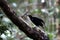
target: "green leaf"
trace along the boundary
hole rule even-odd
[[[8,30],[8,28],[6,26],[2,25],[0,25],[0,32],[1,34],[5,32],[4,31]]]
[[[4,40],[1,38],[0,36],[0,40]]]
[[[40,9],[36,9],[31,12],[33,13],[38,13],[36,14],[41,13],[41,10]]]

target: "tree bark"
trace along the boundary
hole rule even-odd
[[[16,14],[9,6],[6,0],[0,0],[0,6],[3,11],[7,16],[19,29],[23,31],[26,35],[34,40],[49,40],[49,38],[45,35],[46,34],[41,31],[42,30],[37,31],[35,27],[33,28],[32,28],[20,17],[19,19],[17,15],[16,17]]]

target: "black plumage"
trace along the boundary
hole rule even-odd
[[[36,17],[32,17],[31,15],[28,15],[30,19],[35,25],[39,27],[40,25],[43,29],[44,27],[43,26],[45,23],[43,20]]]

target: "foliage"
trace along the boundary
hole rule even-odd
[[[1,34],[5,32],[4,31],[8,30],[8,28],[6,26],[2,25],[0,25],[0,32]]]
[[[48,8],[46,7],[46,9],[44,10],[45,11],[44,13],[40,10],[43,9],[43,7],[42,8],[40,8],[40,5],[37,5],[37,4],[40,4],[42,2],[38,3],[38,1],[40,1],[40,0],[37,0],[37,4],[35,4],[35,2],[36,0],[8,0],[9,4],[11,5],[10,7],[13,8],[14,11],[16,11],[17,14],[18,15],[20,16],[21,15],[22,16],[25,13],[27,6],[31,7],[30,10],[31,13],[30,13],[32,15],[38,14],[36,15],[37,17],[41,17],[41,13],[43,17],[42,18],[44,21],[47,21],[47,22],[45,22],[46,23],[46,27],[45,28],[46,33],[50,33],[48,35],[50,39],[50,40],[53,40],[53,38],[55,34],[53,35],[52,33],[54,33],[56,31],[56,22],[54,22],[54,20],[59,19],[60,20],[60,12],[57,13],[56,17],[57,16],[56,19],[54,19],[53,15],[54,15],[54,13],[56,13],[56,11],[55,11],[56,9],[55,9],[56,7],[54,7],[55,5],[54,5],[51,3],[51,5],[49,5],[50,6],[50,8],[48,7]],[[8,30],[11,33],[11,37],[7,37],[8,40],[14,40],[14,37],[13,38],[11,38],[12,37],[13,32],[18,32],[18,31],[15,31],[18,30],[15,25],[6,16],[3,12],[1,12],[2,10],[0,9],[0,35],[5,34],[7,36],[9,33],[5,33],[6,30]],[[29,40],[29,38],[26,37],[24,40]],[[21,33],[21,36],[23,33],[20,30],[19,33]],[[60,9],[60,6],[56,8]],[[47,1],[47,4],[49,4],[50,2],[48,3],[48,1]],[[28,5],[24,5],[28,3]],[[34,6],[37,6],[36,8]],[[48,13],[45,12],[48,11]],[[3,40],[0,38],[0,40]],[[15,7],[17,5],[17,7]],[[54,24],[52,24],[54,22]],[[39,6],[39,9],[38,6]],[[53,18],[53,20],[52,19]],[[14,29],[12,30],[12,29]],[[17,29],[15,30],[15,29]],[[51,0],[52,1],[52,0]],[[15,6],[14,6],[15,5]],[[48,5],[47,5],[48,6]],[[52,6],[51,5],[52,5]],[[29,8],[28,8],[29,9]],[[47,9],[47,10],[46,10]],[[19,11],[19,12],[18,11]],[[28,13],[29,14],[29,13]],[[53,21],[53,22],[52,21]],[[51,23],[52,22],[52,23]],[[60,23],[60,22],[59,22]],[[55,26],[54,25],[55,25]],[[15,28],[14,27],[15,27]],[[11,31],[11,32],[10,31]],[[14,36],[14,35],[13,35]]]

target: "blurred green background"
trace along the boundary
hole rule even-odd
[[[57,29],[60,23],[60,3],[59,5],[60,2],[59,2],[55,0],[7,0],[7,1],[11,8],[12,9],[15,11],[17,16],[21,16],[24,15],[27,10],[29,11],[28,15],[29,14],[36,17],[43,19],[45,21],[45,25],[46,27],[44,29],[46,33],[46,35],[47,33],[50,39],[51,40],[57,40],[57,36],[56,38],[57,34],[57,30],[59,29]],[[4,13],[1,9],[0,7],[0,40],[34,40],[29,38],[23,33],[25,32],[20,31],[17,27],[17,26],[13,24],[10,20]],[[25,19],[25,21],[26,21],[26,20]]]

